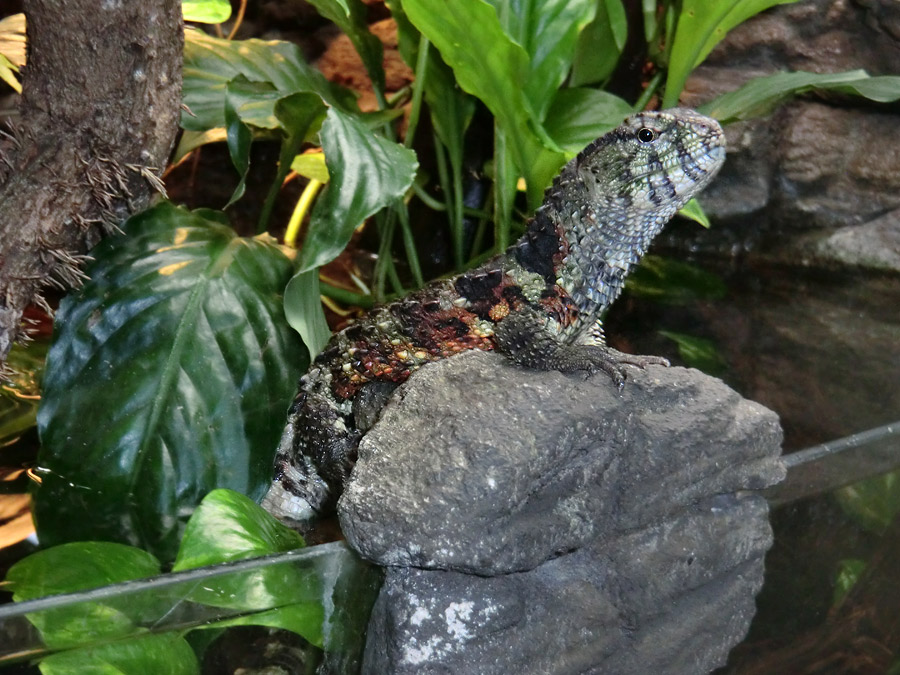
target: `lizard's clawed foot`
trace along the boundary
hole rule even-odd
[[[629,365],[644,368],[650,365],[660,365],[668,367],[670,362],[665,358],[648,355],[635,355],[624,353],[606,346],[596,345],[572,345],[558,353],[556,368],[562,372],[585,371],[587,377],[599,371],[606,373],[620,391],[624,386],[626,375],[626,370],[623,366]]]

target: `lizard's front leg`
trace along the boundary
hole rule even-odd
[[[571,344],[563,341],[558,325],[548,316],[531,306],[526,306],[504,318],[495,328],[494,333],[499,350],[515,363],[539,370],[557,370],[563,372],[582,370],[592,373],[599,371],[606,372],[620,389],[625,381],[624,365],[633,365],[643,368],[650,364],[670,365],[666,359],[654,356],[640,356],[627,354],[607,346],[599,340],[593,344]]]

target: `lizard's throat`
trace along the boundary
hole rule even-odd
[[[620,294],[629,271],[642,257],[653,239],[678,208],[674,205],[652,213],[605,208],[600,211],[589,207],[565,214],[560,223],[564,241],[565,255],[561,261],[557,283],[568,293],[577,306],[583,318],[588,321],[598,318]]]

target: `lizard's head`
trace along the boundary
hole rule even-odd
[[[644,112],[630,116],[618,128],[593,142],[579,154],[574,163],[578,178],[586,187],[591,200],[609,208],[619,205],[630,212],[650,211],[667,214],[666,219],[707,186],[725,160],[725,137],[718,121],[688,109],[676,108],[658,112]]]

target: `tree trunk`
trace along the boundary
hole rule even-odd
[[[25,0],[29,60],[24,70],[20,120],[0,145],[0,367],[5,360],[14,341],[23,337],[22,312],[33,300],[42,303],[41,288],[49,284],[64,288],[78,284],[82,275],[78,265],[85,252],[105,234],[115,230],[124,218],[146,205],[154,189],[162,189],[158,178],[174,143],[180,109],[183,38],[181,0],[148,0],[117,2],[102,0]]]

